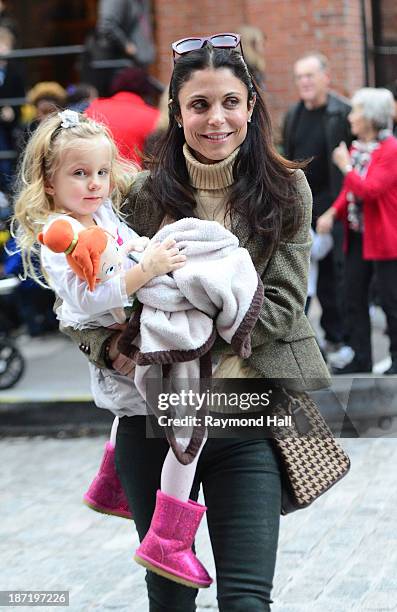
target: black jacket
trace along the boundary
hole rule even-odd
[[[18,68],[11,59],[5,67],[4,81],[0,86],[0,99],[15,98],[25,98],[25,88],[23,78]],[[15,114],[13,121],[4,121],[0,116],[0,128],[2,132],[2,144],[1,149],[5,151],[4,147],[13,149],[16,145],[18,138],[16,131],[19,126],[20,118],[20,106],[12,106]],[[6,104],[0,104],[0,109],[4,106],[8,106],[7,102]]]
[[[133,59],[141,66],[146,66],[152,63],[155,57],[155,50],[152,37],[150,18],[150,8],[148,0],[100,0],[98,5],[97,42],[104,45],[104,52],[110,54],[106,57],[124,57],[124,46],[131,41],[136,47],[136,53]]]
[[[326,108],[324,115],[324,126],[326,136],[330,183],[330,200],[327,207],[336,199],[342,187],[343,175],[337,167],[332,161],[332,152],[337,145],[342,141],[346,142],[347,146],[351,145],[352,138],[350,130],[350,125],[347,118],[351,108],[347,100],[335,93],[329,93]],[[285,117],[283,127],[283,149],[285,157],[292,159],[292,136],[295,132],[304,103],[301,101],[291,107],[288,111]]]

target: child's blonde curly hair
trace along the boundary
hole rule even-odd
[[[106,127],[76,112],[77,120],[69,127],[61,127],[64,120],[63,113],[57,113],[50,116],[41,123],[31,137],[26,147],[18,175],[17,193],[12,221],[11,230],[21,252],[25,278],[29,276],[43,286],[43,283],[34,262],[40,250],[37,236],[50,215],[56,210],[52,196],[46,193],[46,186],[52,179],[62,160],[62,154],[67,150],[81,146],[77,141],[103,136],[108,140],[111,148],[110,182],[112,186],[111,201],[116,213],[120,213],[121,206],[126,198],[138,169],[136,165],[121,157],[109,131]]]

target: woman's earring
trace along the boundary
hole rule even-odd
[[[182,124],[178,122],[177,123],[178,127],[181,128],[182,128]]]
[[[250,115],[247,121],[249,123],[251,123],[251,117]]]

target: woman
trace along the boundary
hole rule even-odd
[[[168,129],[159,147],[150,171],[142,172],[134,183],[125,210],[127,220],[143,235],[153,236],[161,224],[191,216],[218,221],[232,230],[249,252],[264,285],[264,304],[251,338],[253,350],[250,359],[245,361],[230,354],[225,344],[218,343],[219,360],[215,377],[290,378],[308,390],[329,385],[329,375],[304,312],[310,246],[311,194],[302,171],[279,156],[273,147],[269,114],[253,83],[243,58],[236,48],[239,42],[237,34],[203,39],[186,39],[173,44],[175,63],[170,85]],[[223,612],[270,610],[272,584],[277,548],[281,495],[280,471],[271,441],[258,434],[258,439],[209,438],[200,457],[190,498],[196,500],[201,483],[208,508],[207,519],[216,567],[219,610]],[[161,466],[168,449],[167,441],[146,438],[145,417],[134,416],[120,419],[116,451],[118,471],[131,506],[141,540],[149,528],[159,482]],[[151,612],[194,612],[196,591],[166,580],[148,571],[147,581]],[[134,365],[117,352],[118,336],[103,330],[95,333],[72,334],[93,361],[103,367],[109,365],[128,375]]]
[[[239,30],[241,37],[242,47],[244,51],[244,57],[250,72],[256,83],[261,90],[265,90],[266,86],[265,83],[266,79],[265,74],[266,63],[265,56],[265,49],[266,37],[260,29],[254,26],[245,24],[240,27]]]
[[[371,329],[369,311],[369,287],[374,272],[382,307],[386,313],[392,363],[386,374],[397,374],[397,196],[397,139],[392,136],[394,106],[392,93],[386,89],[364,88],[357,91],[352,99],[352,110],[348,116],[353,134],[357,137],[349,151],[343,142],[334,150],[333,157],[334,162],[345,176],[342,191],[331,207],[317,221],[317,232],[329,232],[336,218],[344,219],[345,228],[346,278],[346,291],[350,344],[355,353],[353,360],[344,367],[335,371],[341,373],[372,372]]]
[[[85,42],[85,53],[83,58],[82,73],[83,80],[95,86],[101,97],[109,97],[111,82],[119,69],[132,65],[137,67],[146,68],[155,60],[155,48],[153,42],[149,0],[98,0],[97,21],[94,34],[89,34]]]

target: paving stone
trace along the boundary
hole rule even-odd
[[[380,591],[371,593],[361,604],[361,610],[366,611],[374,611],[378,612],[387,611],[393,611],[397,610],[397,590],[385,592]]]
[[[21,589],[70,590],[70,612],[95,611],[148,612],[143,568],[133,563],[132,556],[139,539],[133,522],[94,513],[81,503],[82,494],[97,470],[103,449],[104,438],[51,439],[39,438],[5,438],[0,440],[0,557],[1,561],[0,588],[4,590]],[[397,610],[397,545],[396,517],[397,497],[397,442],[393,439],[347,439],[342,441],[352,460],[351,473],[331,491],[306,510],[281,518],[279,548],[274,583],[272,612],[344,612],[368,610]],[[199,555],[211,573],[215,576],[213,559],[205,521],[202,522],[197,539]],[[203,591],[198,595],[198,612],[217,612],[216,584]],[[54,608],[39,608],[53,612]]]

